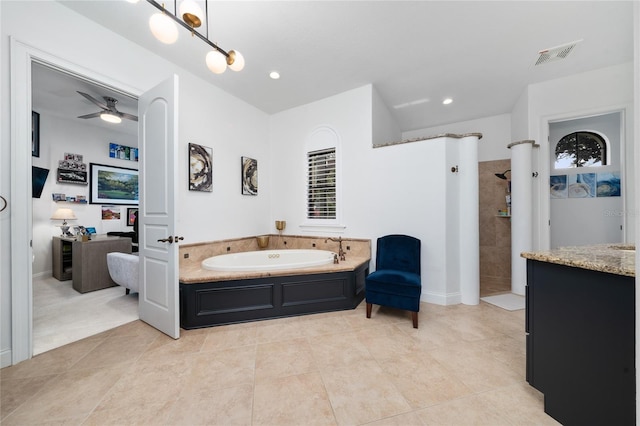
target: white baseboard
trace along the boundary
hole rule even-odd
[[[461,294],[462,293],[458,292],[447,294],[428,292],[423,291],[421,295],[421,301],[441,305],[453,305],[461,303]]]
[[[0,352],[0,368],[2,368],[7,367],[12,365],[12,354],[11,349],[7,349]]]

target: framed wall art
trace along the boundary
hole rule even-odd
[[[243,195],[258,195],[258,177],[257,160],[247,157],[241,157],[241,190]]]
[[[138,208],[127,208],[127,226],[134,226],[135,220],[138,212]]]
[[[212,192],[213,188],[212,181],[212,148],[207,147],[191,143],[189,143],[189,190],[193,191]]]
[[[101,207],[102,217],[101,215],[102,220],[120,220],[121,216],[120,207],[119,207],[112,205],[104,205]]]
[[[59,168],[57,171],[57,183],[66,183],[88,185],[87,178],[87,171],[69,170]]]
[[[138,162],[138,148],[121,145],[114,143],[109,143],[109,158],[115,158],[125,160],[134,161]]]
[[[39,113],[32,111],[32,156],[39,157],[40,147],[39,129],[40,115]]]
[[[97,204],[128,205],[139,205],[139,197],[138,170],[117,167],[99,164],[90,163],[90,204]]]

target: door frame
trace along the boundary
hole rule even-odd
[[[14,365],[33,356],[33,333],[32,250],[33,229],[31,186],[31,129],[32,91],[31,64],[35,62],[126,95],[138,98],[142,91],[110,78],[91,69],[49,53],[10,37],[10,55],[11,59],[10,78],[11,88],[10,99],[11,177],[10,220],[11,226],[10,263],[11,271],[11,364]]]
[[[537,199],[537,205],[534,209],[538,220],[534,222],[534,248],[538,250],[548,250],[550,246],[550,232],[551,208],[548,193],[548,189],[551,172],[549,164],[550,149],[549,134],[549,123],[588,118],[594,116],[613,113],[620,113],[621,120],[620,125],[620,171],[623,178],[621,197],[623,209],[627,211],[628,195],[629,188],[625,181],[627,174],[627,164],[625,157],[627,146],[627,139],[629,134],[633,135],[633,127],[628,129],[629,122],[633,126],[633,120],[628,118],[629,112],[633,110],[631,104],[620,104],[605,107],[545,116],[541,117],[540,141],[534,171],[538,172],[537,182],[534,186],[533,196],[535,205]],[[623,242],[628,241],[627,232],[629,220],[627,215],[623,215]]]

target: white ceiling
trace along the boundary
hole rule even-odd
[[[402,131],[406,131],[510,112],[528,84],[592,70],[633,60],[633,42],[632,1],[392,1],[209,1],[210,39],[226,50],[237,49],[246,58],[246,68],[240,72],[227,71],[221,75],[212,74],[206,67],[204,58],[210,47],[181,28],[178,43],[166,46],[154,39],[146,24],[156,9],[144,0],[134,4],[123,1],[59,1],[66,6],[144,47],[176,63],[224,90],[268,113],[275,113],[372,83],[395,116]],[[537,51],[583,39],[566,59],[536,66]],[[72,96],[83,108],[79,115],[97,111],[96,107],[74,92]],[[278,70],[282,77],[277,82],[268,78],[271,70]],[[455,102],[445,107],[441,102],[444,97],[452,97]],[[95,96],[105,95],[85,88],[81,89]],[[393,106],[419,101],[402,109]],[[166,1],[168,10],[173,10],[173,1]]]
[[[137,122],[125,119],[119,124],[107,123],[99,118],[81,119],[76,117],[101,111],[100,107],[80,95],[77,91],[83,92],[104,103],[103,97],[107,96],[117,99],[116,109],[121,112],[137,115],[137,99],[131,98],[108,88],[99,86],[93,83],[50,68],[46,66],[34,63],[32,67],[32,110],[41,113],[45,112],[51,115],[81,122],[85,124],[96,126],[115,132],[123,133],[129,135],[137,135]]]

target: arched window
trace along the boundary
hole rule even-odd
[[[598,167],[607,165],[607,144],[603,137],[595,133],[583,131],[569,134],[563,137],[556,146],[555,153],[555,163],[554,167],[557,169],[581,167]]]

